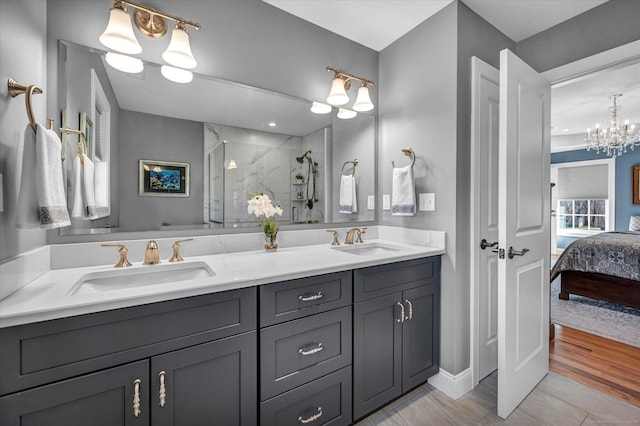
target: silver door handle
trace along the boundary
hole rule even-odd
[[[498,245],[498,241],[494,242],[491,243],[487,242],[487,240],[483,238],[481,241],[480,246],[480,248],[484,250],[485,249],[491,247],[497,246]]]
[[[400,323],[403,323],[405,319],[405,309],[403,304],[399,302],[397,302],[397,304],[400,308],[400,318],[398,318],[397,317],[396,322]]]
[[[299,349],[299,354],[306,356],[314,354],[319,352],[323,350],[324,348],[322,344],[323,343],[313,344],[314,347],[310,349],[306,350],[302,349],[303,348]]]
[[[320,407],[317,407],[317,413],[307,418],[306,419],[301,416],[299,416],[298,421],[299,423],[306,424],[314,421],[322,416],[322,407],[318,406]]]
[[[513,250],[513,247],[510,246],[509,248],[508,255],[509,259],[513,259],[514,256],[524,256],[526,253],[530,251],[529,249],[525,248],[524,247],[521,251]]]
[[[162,370],[159,374],[160,385],[159,390],[159,403],[160,407],[164,407],[166,404],[166,393],[165,378],[166,372]]]
[[[134,387],[133,408],[133,413],[134,417],[138,417],[140,415],[141,411],[140,389],[141,380],[140,379],[136,379],[133,383]]]
[[[408,299],[404,302],[407,303],[409,307],[409,313],[407,318],[405,319],[410,320],[412,320],[413,314],[413,309],[412,304]]]
[[[324,294],[320,291],[318,291],[318,292],[305,295],[300,295],[299,298],[300,301],[305,302],[312,301],[320,299],[324,297]]]

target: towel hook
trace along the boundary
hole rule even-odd
[[[343,165],[341,171],[341,175],[344,175],[344,168],[349,164],[353,164],[352,172],[351,175],[355,177],[355,173],[356,167],[358,164],[358,160],[356,159],[348,161],[346,161]]]
[[[61,134],[74,134],[79,136],[78,145],[78,156],[79,154],[81,164],[84,166],[84,155],[88,155],[88,150],[87,141],[84,132],[78,130],[61,127],[60,130]]]
[[[9,93],[13,98],[21,94],[25,94],[25,101],[27,113],[29,120],[30,125],[34,132],[36,132],[36,122],[32,112],[31,95],[35,93],[39,94],[43,93],[42,89],[34,85],[25,86],[18,83],[13,78],[9,78],[7,84]]]
[[[415,153],[412,148],[408,147],[401,149],[401,151],[407,156],[413,157],[412,158],[411,166],[412,168],[415,164],[416,158]],[[394,161],[392,161],[392,165],[395,169],[396,166]]]

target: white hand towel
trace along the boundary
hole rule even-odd
[[[414,183],[413,167],[409,165],[405,167],[393,169],[392,198],[392,215],[399,216],[411,216],[415,215],[416,209],[415,182]]]
[[[16,223],[19,228],[30,228],[51,229],[70,225],[65,194],[61,155],[62,145],[57,133],[38,124],[35,137],[32,130],[28,125],[25,131],[21,187],[19,196]]]
[[[74,164],[73,206],[72,211],[72,217],[76,218],[80,218],[84,220],[89,220],[97,218],[95,197],[94,174],[94,163],[84,154],[75,155]],[[83,155],[84,166],[81,162],[80,155]]]
[[[342,175],[341,179],[339,201],[339,212],[342,213],[349,214],[356,213],[357,211],[356,186],[355,177],[351,175]]]

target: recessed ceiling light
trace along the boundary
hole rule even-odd
[[[270,122],[268,123],[269,127],[275,127],[276,125],[276,123],[274,122]]]
[[[564,130],[563,128],[563,132],[568,132],[571,130],[569,128],[565,128]]]

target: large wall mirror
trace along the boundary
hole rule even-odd
[[[61,229],[61,235],[74,234],[255,226],[257,219],[247,214],[247,200],[252,193],[265,192],[283,208],[283,216],[275,218],[282,224],[305,224],[374,221],[374,210],[367,210],[367,198],[375,194],[375,115],[361,114],[349,120],[337,119],[335,109],[329,114],[315,114],[310,111],[311,101],[215,78],[196,74],[190,83],[181,84],[164,79],[158,64],[146,63],[142,72],[133,74],[119,71],[106,63],[105,52],[61,40],[59,44],[58,84],[62,126],[85,129],[89,137],[89,153],[96,166],[96,196],[101,202],[99,217],[90,220],[74,219],[71,227]],[[340,188],[343,175],[354,174],[356,182],[356,206],[351,213],[340,212]],[[188,174],[177,186],[184,185],[180,193],[154,188],[140,181],[151,174],[160,178],[178,176],[186,163]],[[77,153],[76,136],[68,135],[65,142],[66,152],[65,166],[68,187],[72,186],[73,175],[70,161]]]

